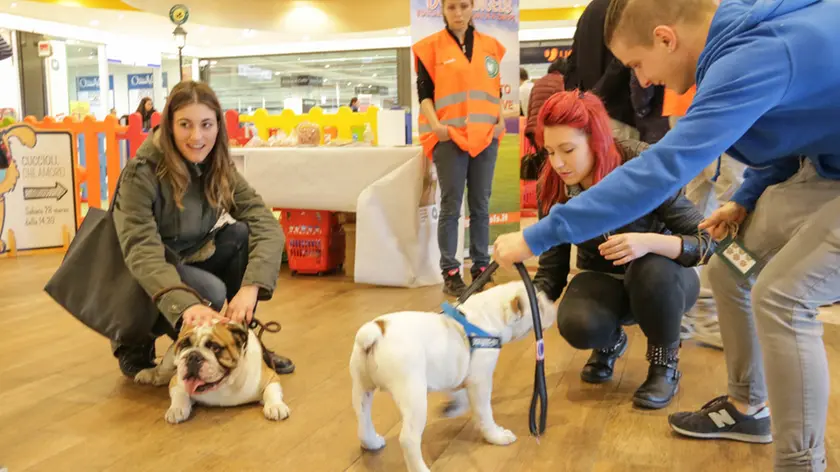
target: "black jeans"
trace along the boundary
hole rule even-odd
[[[696,302],[700,289],[699,279],[694,269],[682,267],[672,260],[655,254],[649,254],[630,263],[623,280],[598,272],[582,272],[572,279],[558,309],[558,327],[561,335],[576,349],[601,349],[611,347],[618,342],[622,325],[638,323],[651,345],[676,348],[680,342],[680,330],[682,317]]]

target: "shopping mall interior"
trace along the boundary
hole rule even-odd
[[[614,328],[627,334],[612,351],[572,345],[559,330],[563,309],[541,335],[481,334],[505,343],[491,365],[452,311],[457,304],[441,261],[445,239],[468,286],[479,244],[471,193],[454,206],[452,234],[440,237],[445,205],[443,189],[438,150],[427,152],[426,143],[434,137],[420,104],[416,43],[444,29],[442,3],[470,3],[477,49],[493,34],[506,51],[500,63],[487,58],[480,68],[501,85],[502,97],[492,96],[496,149],[491,195],[486,199],[490,256],[497,238],[538,224],[537,174],[522,163],[537,153],[526,132],[531,114],[527,98],[558,63],[564,71],[589,0],[244,0],[240,4],[213,0],[182,4],[159,0],[0,0],[0,334],[0,472],[69,471],[515,471],[773,471],[777,444],[703,440],[678,434],[669,418],[673,413],[697,410],[732,387],[715,306],[703,267],[688,269],[701,293],[680,313],[679,372],[666,403],[641,408],[637,391],[652,375],[651,341],[631,312]],[[243,219],[250,225],[250,244],[236,246],[248,263],[232,291],[227,278],[213,280],[228,292],[220,310],[180,270],[194,254],[169,260],[168,225],[200,219],[169,201],[132,215],[113,203],[122,175],[141,171],[131,161],[159,147],[160,126],[185,120],[168,106],[185,82],[208,84],[221,106],[219,126],[229,143],[216,141],[211,156],[231,160],[237,185],[234,200],[254,189],[258,204],[232,210],[207,227],[217,256],[229,247],[218,241]],[[529,319],[535,306],[556,312],[564,299],[528,298],[528,288],[544,261],[530,256],[520,268],[499,267],[488,285],[471,297],[495,302],[504,287],[524,287],[488,309],[496,320]],[[824,433],[827,469],[840,468],[840,377],[822,380],[829,393]],[[255,289],[250,309],[258,323],[242,328],[189,325],[187,314],[194,306],[226,316],[242,306],[246,286]],[[153,383],[127,367],[121,328],[146,320],[146,367],[158,369]],[[840,304],[820,303],[817,318],[831,371],[840,360]],[[111,315],[145,295],[154,314],[118,322],[95,316],[103,305]],[[374,344],[359,347],[372,328],[381,343],[401,334],[402,343],[375,346],[393,354],[373,365]],[[589,248],[571,245],[568,280],[590,271],[578,256]],[[410,311],[427,313],[420,328],[379,316]],[[651,117],[668,128],[662,88],[648,83],[659,99]],[[371,404],[358,379],[361,371],[380,384]],[[396,371],[427,376],[419,384],[386,382]],[[121,238],[129,223],[148,232],[132,236],[142,255]],[[725,409],[707,418],[723,429],[736,423]],[[586,379],[595,362],[607,362],[608,377]],[[191,295],[196,303],[168,318],[169,309]],[[200,176],[210,168],[180,165],[185,176]],[[455,416],[452,397],[473,404]],[[259,282],[256,272],[275,269],[271,281]],[[221,381],[202,380],[210,368],[218,369]],[[294,364],[284,373],[270,353]],[[148,198],[168,198],[175,194],[161,187]],[[533,402],[544,384],[543,413]],[[195,162],[169,144],[177,159]],[[159,219],[165,209],[178,223]],[[115,259],[119,268],[97,270]],[[174,289],[156,281],[177,280]],[[85,260],[82,251],[100,254]]]

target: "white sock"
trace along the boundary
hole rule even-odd
[[[750,406],[747,410],[746,415],[754,417],[756,419],[760,419],[765,417],[769,417],[769,408],[765,405],[760,406]]]

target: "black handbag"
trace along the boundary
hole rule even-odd
[[[116,343],[129,345],[147,343],[160,313],[153,298],[147,293],[131,273],[126,265],[116,231],[113,212],[120,184],[118,180],[114,197],[107,211],[96,208],[90,208],[71,243],[61,264],[45,287],[45,291],[68,312],[85,325]]]

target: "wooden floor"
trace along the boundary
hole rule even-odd
[[[438,287],[411,290],[355,286],[345,278],[293,278],[283,274],[276,299],[259,307],[260,319],[281,321],[283,332],[265,337],[266,344],[295,360],[297,372],[281,378],[286,400],[293,412],[288,420],[277,423],[266,421],[257,405],[224,410],[197,407],[191,420],[177,427],[166,424],[163,417],[169,403],[167,390],[139,387],[121,376],[106,342],[65,313],[41,291],[61,259],[57,255],[0,259],[0,334],[0,466],[12,472],[37,471],[344,471],[405,471],[398,442],[399,418],[390,396],[379,394],[374,402],[375,425],[388,444],[379,454],[361,453],[356,436],[356,421],[350,401],[349,354],[356,328],[380,313],[404,309],[436,310],[442,300]],[[631,327],[629,351],[618,363],[614,382],[599,386],[583,384],[577,376],[589,353],[572,350],[553,329],[546,332],[549,397],[548,431],[539,443],[528,435],[527,416],[533,377],[533,339],[505,346],[497,371],[493,402],[496,421],[517,433],[519,440],[508,448],[484,444],[468,418],[438,419],[437,411],[443,396],[430,394],[429,420],[424,437],[424,456],[436,471],[701,471],[717,469],[732,471],[771,471],[773,447],[679,439],[670,432],[665,419],[670,412],[694,408],[726,390],[723,353],[687,342],[682,352],[682,389],[668,409],[651,413],[634,409],[630,397],[646,376],[645,341],[638,330]],[[840,362],[840,327],[827,324],[825,339],[832,368]],[[840,424],[829,420],[830,470],[840,466]],[[840,411],[840,376],[834,375],[829,418],[837,418]]]

